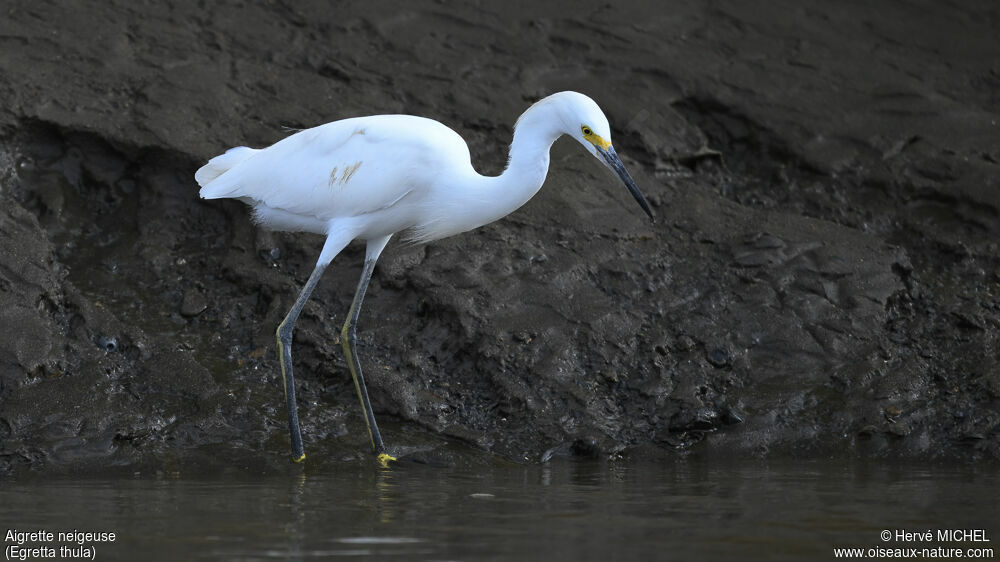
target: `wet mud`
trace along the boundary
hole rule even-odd
[[[502,171],[514,119],[534,100],[562,88],[586,92],[603,106],[612,124],[615,144],[658,216],[651,225],[612,176],[567,140],[555,144],[547,184],[522,210],[483,229],[424,246],[391,243],[376,269],[359,325],[359,350],[373,404],[390,451],[419,462],[541,462],[556,455],[705,455],[731,458],[810,456],[968,460],[1000,458],[1000,251],[997,246],[1000,199],[1000,46],[994,38],[1000,15],[992,3],[895,2],[871,4],[692,2],[487,7],[353,3],[332,10],[322,2],[194,5],[12,2],[0,28],[0,370],[0,471],[175,471],[235,466],[266,470],[287,468],[290,449],[273,332],[311,271],[322,242],[317,236],[259,231],[241,202],[199,200],[193,170],[231,145],[267,146],[294,129],[354,115],[405,112],[437,118],[463,135],[482,174]],[[311,470],[370,460],[364,422],[338,341],[359,272],[364,248],[352,244],[331,265],[298,322],[294,347],[301,422]]]

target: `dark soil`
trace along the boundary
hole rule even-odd
[[[327,2],[214,3],[44,2],[8,1],[0,25],[0,472],[189,470],[234,465],[266,469],[287,467],[290,449],[273,332],[311,271],[323,240],[316,236],[258,231],[241,202],[199,200],[192,174],[205,160],[235,145],[266,146],[296,128],[372,113],[413,113],[438,119],[464,135],[481,173],[500,173],[516,117],[534,100],[563,88],[585,92],[599,102],[612,121],[616,146],[658,215],[652,226],[615,179],[570,141],[556,143],[548,180],[538,196],[510,217],[476,231],[425,246],[391,244],[377,267],[358,331],[369,390],[390,451],[423,462],[468,462],[485,451],[516,461],[541,462],[554,455],[663,455],[877,457],[962,461],[1000,458],[1000,125],[1000,11],[994,2],[729,2],[503,5],[357,3],[332,9]],[[364,255],[356,244],[337,258],[305,309],[294,336],[300,412],[310,467],[370,460],[367,434],[338,339]]]

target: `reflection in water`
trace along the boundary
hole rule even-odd
[[[489,468],[437,468],[405,463],[385,469],[367,465],[342,465],[332,474],[299,473],[255,479],[238,473],[209,479],[46,480],[21,478],[0,487],[0,515],[10,529],[26,530],[116,532],[117,541],[97,545],[97,556],[106,559],[244,559],[310,559],[340,556],[407,559],[496,560],[718,559],[833,559],[832,548],[921,546],[881,541],[881,530],[983,529],[992,543],[938,545],[956,547],[1000,545],[1000,515],[995,500],[1000,470],[994,465],[961,468],[838,463],[730,464],[684,461],[665,464],[558,460],[542,466],[497,466]]]

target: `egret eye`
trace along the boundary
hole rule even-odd
[[[584,126],[582,129],[582,131],[586,137],[593,134],[593,131],[588,127]]]

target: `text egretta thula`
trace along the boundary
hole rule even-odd
[[[497,177],[482,176],[474,170],[467,145],[455,131],[434,120],[409,115],[382,115],[344,119],[296,133],[264,149],[238,147],[212,159],[194,174],[204,199],[236,198],[252,206],[257,223],[273,230],[313,232],[327,236],[318,263],[276,333],[289,419],[293,458],[297,462],[305,458],[297,414],[291,352],[293,327],[303,307],[330,261],[353,239],[367,241],[364,270],[342,331],[342,345],[365,415],[372,445],[381,462],[391,461],[375,421],[355,347],[359,311],[376,262],[391,236],[402,231],[410,242],[428,242],[470,230],[506,216],[527,202],[541,187],[548,171],[550,145],[563,134],[573,137],[617,175],[652,220],[649,206],[612,146],[608,120],[593,99],[577,92],[562,92],[548,96],[529,107],[516,122],[506,170]]]

